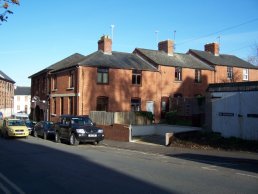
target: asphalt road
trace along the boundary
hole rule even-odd
[[[11,139],[7,140],[0,138],[0,193],[7,193],[14,194],[18,193],[35,194],[47,193],[45,194],[88,193],[117,193],[121,194],[126,193],[146,193],[150,194],[159,193],[221,193],[258,193],[258,172],[249,168],[242,168],[238,161],[228,160],[223,160],[219,157],[202,158],[194,156],[190,154],[182,155],[177,154],[163,155],[110,147],[102,145],[95,146],[90,144],[85,144],[75,147],[64,144],[57,144],[51,141],[32,137],[26,139]],[[256,165],[256,161],[250,161]]]

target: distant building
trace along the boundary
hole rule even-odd
[[[9,117],[12,115],[13,111],[13,105],[14,91],[14,87],[15,81],[14,81],[8,76],[3,72],[0,69],[0,114],[4,116],[2,117]]]
[[[29,87],[24,87],[16,86],[14,90],[14,110],[13,112],[14,114],[19,113],[24,113],[29,115],[31,110],[30,110],[31,92],[31,88]]]

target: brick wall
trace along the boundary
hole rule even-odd
[[[99,127],[103,129],[104,131],[105,139],[111,140],[122,141],[129,142],[129,135],[130,135],[129,131],[129,127],[128,125],[114,124],[112,125],[96,125]]]
[[[227,77],[227,66],[216,66],[215,80],[216,81],[212,83],[221,83],[230,82],[229,78],[228,80]],[[234,82],[242,82],[246,80],[243,80],[243,70],[246,68],[243,68],[233,67],[233,72]],[[256,69],[249,69],[249,77],[248,81],[257,81],[258,79],[258,70]]]

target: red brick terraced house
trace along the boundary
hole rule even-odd
[[[173,52],[173,41],[169,40],[163,41],[159,43],[159,47],[158,51],[145,49],[136,48],[133,53],[128,53],[112,51],[112,40],[107,36],[103,36],[98,42],[98,51],[86,56],[75,54],[62,60],[31,76],[32,91],[31,92],[34,105],[32,108],[32,115],[38,120],[46,119],[56,121],[58,117],[63,114],[89,115],[90,111],[126,112],[131,111],[153,111],[156,123],[160,120],[161,112],[168,109],[168,97],[174,96],[193,97],[197,95],[204,95],[207,87],[209,83],[214,83],[215,67],[203,61],[191,54],[181,54]]]
[[[241,59],[233,55],[224,54],[220,54],[219,51],[219,44],[217,43],[209,43],[204,46],[204,51],[195,50],[191,49],[187,53],[195,57],[209,65],[214,68],[214,73],[212,79],[212,83],[219,83],[236,82],[257,81],[258,79],[258,67],[253,65],[248,62]]]
[[[52,85],[57,83],[56,81],[56,77],[51,78],[51,72],[60,69],[77,64],[77,62],[81,60],[84,56],[80,54],[76,53],[72,55],[46,68],[30,76],[31,80],[31,118],[36,121],[45,120],[50,120],[50,104],[49,104],[51,97],[51,92],[52,92],[51,88],[54,88],[58,86],[56,85]]]

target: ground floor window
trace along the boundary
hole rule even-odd
[[[68,101],[69,99],[69,109],[68,107],[69,111],[69,115],[70,113],[72,116],[73,112],[73,106],[74,102],[73,101],[73,97],[69,97]]]
[[[97,97],[97,105],[96,110],[99,111],[108,111],[108,97],[100,96],[102,97]]]
[[[132,98],[131,101],[131,111],[141,111],[141,99],[139,98]]]

